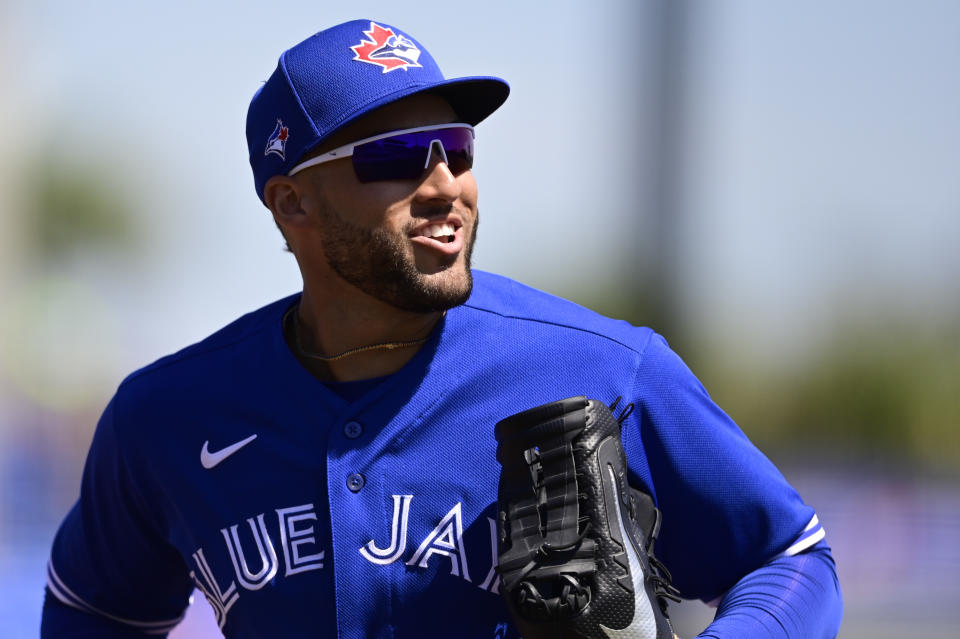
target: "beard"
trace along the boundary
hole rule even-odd
[[[401,233],[392,233],[381,227],[371,229],[353,224],[327,203],[323,203],[320,235],[327,263],[339,276],[365,293],[400,310],[418,313],[440,312],[462,304],[470,297],[472,289],[471,259],[478,225],[478,216],[474,220],[473,229],[465,239],[462,255],[464,259],[462,269],[458,268],[456,259],[436,273],[428,274],[419,271],[410,252],[406,229]],[[467,229],[465,225],[463,231],[467,236]]]

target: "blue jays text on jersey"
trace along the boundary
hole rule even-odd
[[[102,416],[87,460],[80,497],[58,532],[48,570],[50,590],[64,603],[161,635],[178,622],[194,587],[205,593],[227,638],[282,636],[340,637],[515,636],[498,592],[494,522],[498,473],[492,425],[511,414],[560,398],[581,394],[609,402],[621,395],[636,406],[622,431],[631,483],[650,490],[664,516],[657,552],[686,598],[716,599],[744,575],[777,555],[800,553],[824,537],[814,512],[713,401],[683,363],[654,332],[608,318],[498,276],[475,271],[475,287],[469,302],[448,311],[424,346],[400,372],[338,394],[303,370],[286,344],[280,323],[297,299],[294,295],[247,315],[203,341],[136,372],[123,382]]]

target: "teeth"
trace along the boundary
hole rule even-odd
[[[446,223],[442,224],[435,224],[425,227],[422,232],[423,236],[434,238],[453,235],[455,234],[455,230],[452,224]]]

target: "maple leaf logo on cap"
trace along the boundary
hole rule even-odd
[[[421,52],[413,42],[402,35],[371,21],[369,30],[363,32],[370,40],[362,39],[360,43],[349,48],[355,53],[354,60],[376,65],[381,67],[383,73],[399,69],[406,69],[412,67],[422,67],[418,62]]]

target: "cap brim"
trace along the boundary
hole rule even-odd
[[[410,86],[405,90],[382,97],[365,105],[323,135],[317,137],[297,159],[291,163],[291,167],[319,147],[341,130],[377,109],[414,95],[430,94],[440,96],[449,102],[456,113],[459,121],[475,125],[487,118],[505,102],[510,92],[509,86],[505,80],[490,76],[478,76],[474,77],[456,78],[419,86]]]
[[[468,124],[475,125],[485,119],[504,103],[509,94],[509,86],[504,80],[494,77],[469,77],[451,79],[429,84],[409,87],[405,90],[382,97],[365,105],[322,136],[316,143],[324,141],[340,130],[379,108],[414,95],[431,94],[437,95],[448,100],[460,119]]]
[[[472,125],[476,125],[497,110],[506,100],[510,91],[509,86],[504,80],[494,77],[471,77],[447,80],[420,91],[410,93],[428,93],[438,95],[448,100],[461,120]]]

